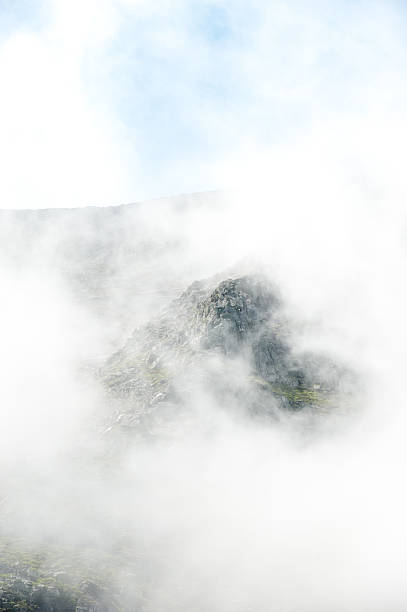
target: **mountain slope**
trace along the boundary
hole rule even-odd
[[[292,324],[285,318],[283,304],[278,292],[265,277],[252,274],[219,280],[219,276],[208,280],[193,283],[157,317],[134,332],[122,348],[111,356],[100,373],[109,394],[119,405],[115,426],[138,428],[143,423],[150,431],[170,405],[175,410],[193,403],[193,394],[202,393],[212,395],[212,401],[236,411],[244,411],[276,418],[280,409],[326,408],[334,405],[340,389],[350,382],[350,373],[326,356],[295,351]]]

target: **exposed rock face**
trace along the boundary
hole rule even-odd
[[[157,318],[134,332],[123,348],[112,356],[102,371],[102,376],[112,398],[122,399],[116,424],[136,426],[155,415],[159,416],[161,408],[182,405],[184,395],[179,389],[188,389],[189,383],[197,384],[197,380],[222,403],[264,414],[275,415],[280,408],[296,409],[321,406],[330,402],[337,389],[341,375],[340,369],[323,356],[308,354],[295,354],[291,346],[291,328],[283,313],[281,299],[276,289],[262,276],[250,276],[195,282]],[[237,377],[233,374],[237,370],[242,373]]]
[[[278,301],[276,297],[267,285],[259,279],[251,277],[243,277],[235,279],[229,279],[222,282],[211,292],[209,296],[201,300],[197,305],[196,314],[197,332],[202,334],[202,347],[209,349],[218,348],[227,354],[232,354],[238,351],[242,343],[268,322],[278,307]]]
[[[109,612],[123,608],[119,605],[127,599],[120,585],[114,581],[110,566],[113,560],[109,555],[105,560],[98,549],[76,552],[78,551],[48,546],[41,546],[36,549],[19,539],[15,541],[0,536],[0,612],[14,612],[18,611],[31,612]],[[133,604],[138,599],[134,597]],[[127,610],[135,608],[124,607]]]

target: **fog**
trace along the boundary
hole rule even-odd
[[[405,47],[398,27],[398,3],[359,5],[330,23],[316,1],[308,14],[297,4],[255,2],[257,24],[240,46],[230,45],[220,59],[219,85],[228,69],[237,89],[223,90],[219,98],[239,92],[234,108],[218,107],[212,98],[202,98],[195,74],[211,75],[217,59],[205,41],[198,46],[187,24],[188,2],[123,2],[100,2],[99,20],[94,20],[95,3],[49,2],[49,19],[14,32],[0,48],[0,74],[10,95],[0,102],[0,124],[10,145],[0,144],[4,180],[0,186],[0,368],[0,546],[4,539],[27,551],[41,551],[43,564],[100,585],[98,611],[195,612],[398,612],[406,609],[407,509],[404,475],[407,458],[404,375],[407,338],[406,241],[404,146],[407,132],[403,70]],[[171,373],[180,405],[159,404],[141,426],[127,423],[129,401],[112,395],[101,373],[111,357],[170,306],[195,280],[233,278],[259,273],[281,292],[284,317],[293,324],[292,348],[323,353],[349,370],[357,382],[355,392],[330,409],[289,411],[270,398],[270,419],[254,414],[241,403],[250,393],[251,364],[243,351],[231,360],[216,352]],[[170,112],[145,136],[140,125],[150,119],[138,96],[133,99],[141,124],[127,124],[110,92],[131,90],[126,74],[133,55],[117,46],[127,18],[136,15],[144,45],[171,71],[156,67],[147,91],[168,96]],[[245,13],[243,3],[217,2],[242,37]],[[236,390],[236,403],[211,386],[213,372]],[[327,85],[325,54],[333,53],[334,75]],[[163,155],[151,160],[146,145],[152,140]],[[175,106],[185,123],[167,127]],[[191,140],[189,147],[177,149],[184,126]],[[191,59],[177,78],[180,55]],[[162,198],[157,196],[192,191],[200,193]],[[85,86],[81,76],[86,68],[92,76]],[[246,87],[251,93],[249,100],[238,97]]]
[[[381,196],[387,207],[369,205],[370,196],[344,176],[331,180],[338,168],[311,164],[308,157],[305,183],[292,186],[280,179],[247,192],[167,199],[123,208],[127,228],[132,217],[145,241],[123,270],[120,249],[111,252],[112,275],[102,281],[117,294],[98,308],[70,282],[73,263],[63,248],[80,231],[85,244],[91,244],[95,233],[112,231],[111,221],[95,223],[91,209],[85,209],[71,233],[51,215],[43,221],[48,231],[38,232],[26,254],[15,247],[38,212],[9,217],[2,250],[2,372],[1,399],[2,527],[5,533],[15,533],[31,542],[57,542],[62,546],[94,551],[102,557],[121,543],[132,557],[132,571],[120,557],[112,557],[110,569],[122,586],[122,605],[128,609],[165,610],[404,610],[407,596],[403,570],[406,553],[404,470],[405,463],[403,370],[405,294],[402,281],[405,262],[404,228],[398,202]],[[307,414],[284,414],[279,422],[259,421],[225,406],[199,380],[187,393],[188,410],[171,418],[164,433],[130,440],[117,456],[110,457],[102,423],[112,408],[94,371],[115,348],[122,345],[130,330],[155,316],[193,280],[219,273],[226,277],[231,266],[264,271],[282,289],[288,314],[303,322],[296,343],[325,349],[355,370],[365,389],[349,408],[317,418]],[[134,284],[134,295],[122,327],[115,322],[120,273]],[[305,170],[287,169],[301,181]],[[249,365],[234,364],[236,375]],[[327,196],[333,204],[328,212],[324,206]],[[149,237],[154,240],[155,248],[147,247]],[[149,280],[142,295],[147,268]]]

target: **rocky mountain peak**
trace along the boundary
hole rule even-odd
[[[196,328],[202,333],[202,346],[207,349],[217,347],[228,353],[237,351],[241,342],[247,339],[248,335],[253,334],[269,321],[274,311],[278,309],[279,302],[274,293],[264,280],[253,276],[245,276],[236,278],[230,278],[220,282],[210,294],[198,302],[196,312]]]
[[[283,316],[283,302],[276,288],[263,276],[245,275],[222,279],[218,277],[193,283],[157,317],[134,332],[122,349],[111,357],[102,371],[102,376],[111,396],[126,399],[131,423],[137,422],[146,414],[157,413],[161,404],[179,403],[179,394],[173,389],[180,387],[180,379],[184,383],[198,371],[208,378],[206,387],[220,394],[226,403],[238,405],[242,396],[241,381],[236,385],[231,373],[238,359],[245,365],[244,404],[256,407],[256,411],[267,413],[277,405],[282,409],[315,406],[328,402],[340,378],[338,367],[324,356],[294,352],[289,340],[292,336],[291,324]],[[204,366],[213,355],[219,360],[215,371]]]

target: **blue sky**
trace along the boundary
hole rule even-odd
[[[233,179],[222,177],[221,167],[238,154],[244,166],[245,151],[276,149],[290,144],[311,126],[328,118],[365,117],[380,108],[381,113],[401,112],[405,102],[404,81],[406,75],[405,12],[402,2],[317,1],[217,0],[48,0],[0,0],[0,75],[3,86],[0,107],[0,128],[3,132],[0,157],[7,178],[0,190],[1,207],[46,206],[79,206],[87,204],[108,204],[229,186]]]

